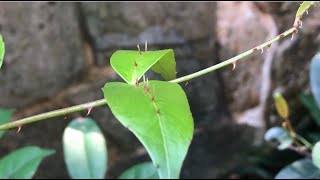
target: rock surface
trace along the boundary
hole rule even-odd
[[[72,3],[37,2],[33,3],[17,2],[0,2],[0,30],[4,38],[6,45],[6,53],[3,67],[0,72],[0,95],[1,93],[0,104],[1,107],[11,107],[18,108],[41,99],[45,99],[57,93],[65,87],[77,80],[83,73],[86,64],[83,52],[79,24],[77,20],[76,10]]]

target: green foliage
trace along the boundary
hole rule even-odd
[[[286,101],[282,96],[280,93],[275,93],[274,96],[274,98],[276,109],[280,117],[282,117],[284,119],[288,118],[288,106]]]
[[[312,92],[315,99],[317,103],[319,108],[320,108],[320,52],[313,57],[311,61],[310,72],[310,83]]]
[[[287,148],[293,143],[293,139],[290,136],[288,132],[288,131],[283,128],[279,127],[273,127],[266,132],[265,137],[264,137],[266,141],[271,141],[275,139],[279,142],[278,148],[279,150],[283,150]]]
[[[11,120],[12,118],[12,114],[13,114],[15,110],[13,109],[0,109],[0,124],[6,123],[7,122]],[[5,132],[6,131],[0,131],[0,138],[2,137]]]
[[[316,143],[312,150],[312,160],[315,166],[318,166],[316,167],[320,168],[320,141]]]
[[[83,178],[92,179],[100,179],[104,178],[106,172],[107,164],[107,152],[105,139],[101,131],[97,125],[92,119],[88,118],[78,118],[71,121],[66,128],[63,135],[63,143],[64,157],[67,167],[69,174],[72,178],[79,179],[77,178],[85,179]]]
[[[179,178],[181,167],[184,159],[186,155],[193,136],[193,119],[186,96],[180,85],[174,83],[159,81],[149,81],[148,84],[142,83],[138,86],[117,82],[107,83],[103,89],[104,95],[111,110],[115,116],[121,123],[135,134],[145,147],[158,170],[160,178]]]
[[[2,37],[0,33],[0,68],[1,68],[3,61],[5,53],[5,45]]]
[[[300,6],[297,11],[296,16],[296,18],[300,17],[309,9],[311,5],[312,5],[317,1],[305,1],[301,4],[300,5]]]
[[[309,111],[312,117],[319,127],[320,125],[320,109],[319,109],[317,104],[312,94],[305,94],[307,95],[302,94],[301,96],[300,94],[300,99],[303,104],[306,108],[308,108]]]
[[[280,172],[276,175],[275,179],[319,179],[320,177],[320,170],[315,166],[314,165],[310,159],[303,159],[296,161],[280,170]]]
[[[111,57],[110,63],[113,68],[127,83],[131,84],[135,84],[137,79],[138,81],[148,69],[152,68],[152,70],[160,74],[166,80],[171,80],[176,78],[176,65],[174,57],[174,53],[172,49],[166,49],[168,50],[149,51],[141,52],[137,51],[127,50],[119,50],[114,53]]]
[[[28,146],[30,147],[25,147],[15,151],[6,156],[0,160],[0,179],[18,179],[16,178],[23,179],[30,179],[35,173],[41,161],[46,157],[54,153],[56,151],[52,150],[49,150],[43,149],[33,146]]]
[[[145,163],[138,164],[130,168],[121,174],[118,179],[159,179],[159,175],[158,175],[156,167],[154,166],[152,162],[143,162]]]

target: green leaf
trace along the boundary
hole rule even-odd
[[[280,127],[273,127],[266,132],[265,137],[264,137],[266,141],[273,141],[271,140],[276,139],[280,144],[278,145],[278,149],[281,150],[283,150],[287,148],[293,143],[293,139],[292,139],[287,131],[287,130],[284,129]]]
[[[303,159],[296,161],[289,165],[285,167],[276,175],[275,179],[319,179],[320,177],[320,170],[315,166],[314,165],[310,159]]]
[[[296,14],[296,18],[302,17],[303,14],[309,9],[311,5],[312,5],[317,1],[304,1],[299,7]]]
[[[3,124],[11,120],[12,118],[12,114],[16,111],[13,109],[0,109],[0,124]],[[2,137],[5,132],[6,131],[0,131],[0,138]]]
[[[314,120],[317,124],[319,127],[320,125],[320,109],[319,109],[317,104],[312,94],[310,94],[302,95],[304,94],[300,95],[300,99],[302,103],[303,103],[306,108],[308,108],[309,111]]]
[[[107,151],[106,142],[104,137],[101,131],[97,125],[92,119],[88,118],[78,118],[71,121],[66,128],[63,135],[63,141],[64,159],[67,166],[67,169],[70,176],[75,179],[100,179],[104,178],[106,172],[107,164]]]
[[[158,73],[166,80],[171,80],[176,78],[176,64],[174,56],[174,53],[172,49],[166,49],[168,50],[148,51],[141,51],[139,54],[139,51],[125,50],[119,50],[114,53],[111,57],[111,65],[116,72],[129,84],[135,84],[137,79],[138,81],[148,69],[152,68],[152,70]]]
[[[1,68],[3,61],[5,53],[5,45],[2,37],[0,33],[0,68]]]
[[[126,127],[134,133],[142,143],[147,150],[153,162],[158,169],[158,171],[160,178],[179,178],[180,170],[193,136],[193,119],[186,96],[180,85],[173,83],[161,81],[149,81],[147,86],[146,84],[142,83],[138,86],[117,82],[108,83],[103,87],[104,96],[115,117]]]
[[[312,150],[312,158],[314,165],[318,167],[319,169],[320,167],[320,141],[318,141],[315,145]]]
[[[311,89],[314,97],[318,105],[319,110],[320,108],[320,53],[318,53],[312,58],[310,70],[310,77]]]
[[[275,93],[274,96],[275,103],[276,109],[278,113],[280,116],[281,117],[285,119],[288,118],[288,106],[286,101],[280,93]]]
[[[11,153],[0,160],[0,179],[28,179],[32,178],[36,171],[41,161],[46,157],[54,153],[56,151],[52,150],[42,149],[38,147],[34,146],[29,146],[17,150]]]
[[[159,179],[159,176],[157,172],[157,168],[154,166],[152,162],[146,162],[134,166],[130,168],[123,173],[122,173],[118,179]]]

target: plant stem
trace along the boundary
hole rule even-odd
[[[66,115],[71,113],[80,111],[85,110],[91,107],[95,107],[103,105],[107,104],[106,103],[105,99],[100,99],[102,100],[99,100],[87,103],[69,107],[67,108],[56,110],[40,114],[32,116],[22,119],[4,124],[0,126],[0,131],[3,130],[9,129],[22,125],[50,118],[55,117]]]
[[[301,142],[310,150],[314,149],[313,148],[313,145],[308,141],[304,138],[298,134],[296,134],[296,138]]]
[[[178,83],[190,80],[192,79],[203,75],[218,69],[231,64],[259,50],[263,50],[263,48],[265,48],[269,46],[271,46],[271,44],[293,33],[298,30],[296,28],[292,28],[272,39],[247,51],[232,58],[222,62],[218,64],[202,70],[192,74],[178,78],[174,80],[170,81],[171,82]]]
[[[85,110],[89,108],[105,105],[107,104],[106,100],[105,99],[101,99],[101,100],[94,101],[87,103],[61,109],[48,112],[37,115],[31,116],[26,118],[11,122],[0,125],[0,131],[3,130],[9,129],[33,122],[42,120],[54,117],[60,116],[79,111]],[[223,67],[231,64],[250,55],[259,50],[263,51],[263,48],[269,48],[272,44],[273,43],[297,31],[298,30],[294,27],[290,29],[281,34],[274,38],[243,53],[232,58],[215,65],[192,74],[175,79],[169,82],[175,83],[179,83],[184,82],[203,75],[216,70]]]

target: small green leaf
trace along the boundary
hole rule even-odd
[[[12,114],[16,111],[13,109],[0,109],[0,124],[3,124],[11,120],[12,118]],[[0,138],[2,137],[5,132],[6,131],[0,131]]]
[[[118,179],[159,179],[159,175],[158,174],[157,169],[153,164],[152,162],[146,162],[134,166],[130,168],[123,173],[122,174]]]
[[[280,93],[275,93],[274,96],[275,103],[276,109],[279,115],[284,119],[288,118],[288,106],[286,101],[282,96]]]
[[[312,59],[310,69],[310,82],[312,93],[317,103],[319,110],[320,108],[320,53],[317,53]]]
[[[78,118],[71,121],[66,128],[63,135],[63,141],[64,159],[67,166],[67,169],[70,176],[75,179],[100,179],[104,178],[106,172],[107,164],[107,151],[106,142],[104,137],[101,131],[97,125],[92,119],[88,118]]]
[[[300,99],[303,104],[309,111],[314,120],[317,124],[319,127],[320,125],[320,109],[319,109],[317,104],[312,94],[310,94],[302,95],[304,94],[300,95]]]
[[[320,170],[315,166],[314,165],[310,159],[303,159],[296,161],[289,165],[285,167],[276,175],[275,179],[319,179],[320,177]]]
[[[273,127],[266,132],[265,137],[264,137],[266,141],[273,141],[271,140],[275,139],[280,143],[278,147],[279,150],[283,150],[287,148],[293,143],[293,139],[290,136],[288,132],[284,129],[280,127]]]
[[[137,136],[147,150],[153,162],[158,169],[159,177],[162,178],[179,178],[181,168],[193,136],[193,119],[186,96],[180,85],[173,83],[161,81],[149,81],[147,86],[146,84],[142,83],[138,86],[117,82],[111,82],[106,84],[103,89],[104,95],[111,110],[115,116],[120,122]]]
[[[171,80],[176,78],[176,61],[175,63],[174,53],[172,49],[166,49],[168,50],[148,51],[141,51],[139,54],[139,51],[125,50],[119,50],[114,53],[111,57],[111,65],[116,72],[129,84],[135,84],[137,79],[138,81],[148,69],[152,68],[152,70],[158,73],[166,80]]]
[[[296,14],[296,18],[301,17],[302,17],[303,14],[309,9],[311,5],[312,5],[317,1],[304,1],[299,7]]]
[[[30,147],[25,147],[17,150],[4,157],[0,160],[0,179],[28,179],[32,178],[36,171],[41,161],[46,157],[54,153],[56,151],[52,150],[42,149],[38,147],[34,146],[28,146]]]
[[[5,45],[2,37],[0,33],[0,68],[1,68],[3,61],[5,53]]]
[[[318,167],[319,169],[320,167],[320,141],[318,141],[315,145],[312,150],[312,158],[314,165]]]

